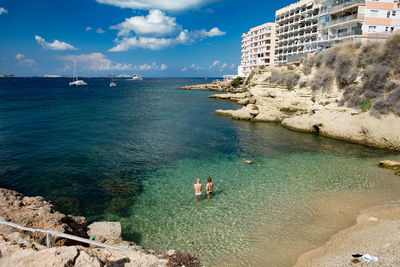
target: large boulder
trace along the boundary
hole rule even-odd
[[[393,161],[389,160],[383,160],[385,161],[381,161],[380,160],[379,165],[386,168],[395,169],[399,169],[400,167],[400,162]]]
[[[94,237],[97,241],[104,242],[112,244],[117,244],[121,242],[122,242],[121,232],[121,226],[120,222],[95,222],[88,226],[88,235],[93,239]]]

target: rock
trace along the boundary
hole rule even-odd
[[[369,222],[376,222],[379,220],[375,217],[370,217],[366,220]]]
[[[250,120],[254,117],[250,112],[250,110],[246,108],[242,108],[242,109],[234,111],[232,114],[232,118],[234,119],[241,120]]]
[[[222,110],[221,109],[214,111],[215,116],[216,115],[223,116],[232,116],[232,112],[233,114],[234,110]]]
[[[400,176],[400,171],[396,171],[398,172],[395,172],[395,176],[396,175]]]
[[[242,105],[246,105],[249,104],[249,99],[247,98],[243,99],[242,99],[238,101],[238,104]]]
[[[379,166],[392,169],[399,169],[400,167],[400,162],[397,162],[389,160],[379,161]]]
[[[95,235],[96,237],[96,241],[101,242],[106,242],[112,244],[116,244],[121,242],[122,240],[121,233],[122,233],[121,229],[121,225],[120,222],[95,222],[88,226],[88,234],[92,239]]]
[[[4,220],[19,224],[26,227],[37,228],[56,231],[82,237],[87,238],[87,223],[85,218],[68,215],[63,214],[55,210],[53,205],[41,197],[27,197],[14,191],[0,188],[0,215]],[[55,237],[53,240],[53,245],[57,246],[79,244],[75,241],[69,240],[63,238]],[[41,233],[29,233],[27,235],[41,245],[46,245],[45,235]],[[0,233],[6,234],[10,232],[14,232],[17,230],[2,226],[0,229]]]

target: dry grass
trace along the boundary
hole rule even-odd
[[[333,79],[334,78],[332,72],[326,69],[322,68],[318,70],[318,71],[314,76],[312,80],[309,83],[309,85],[314,94],[321,90],[325,92],[329,91],[332,85]]]

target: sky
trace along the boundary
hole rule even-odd
[[[236,74],[241,56],[241,35],[251,28],[267,22],[274,22],[276,10],[293,2],[288,0],[279,1],[259,0],[34,0],[0,0],[0,73],[22,76],[42,76],[46,74],[72,75],[76,58],[79,76],[109,75],[112,70],[115,75],[137,73],[147,77],[219,77],[225,74]]]

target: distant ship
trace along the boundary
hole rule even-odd
[[[69,83],[69,86],[85,86],[88,84],[82,80],[79,80],[77,74],[77,61],[75,57],[75,65],[74,70],[73,81]]]
[[[112,87],[116,87],[117,85],[113,80],[113,73],[111,70],[111,81],[109,86]]]
[[[133,74],[131,79],[128,80],[143,80],[143,77],[141,75],[137,74]]]

